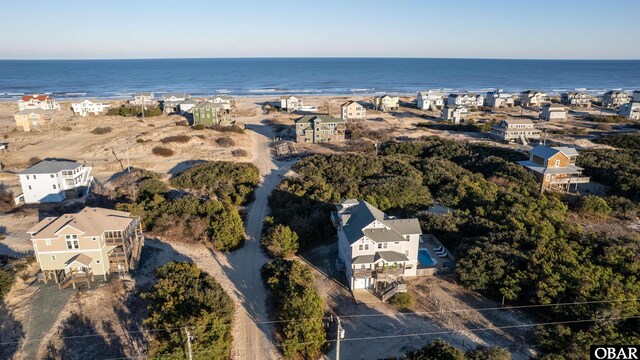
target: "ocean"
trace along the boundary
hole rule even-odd
[[[240,59],[160,59],[136,60],[0,60],[0,100],[14,100],[24,94],[47,93],[58,99],[90,98],[107,99],[125,99],[138,91],[169,92],[185,92],[197,96],[224,94],[236,96],[326,95],[415,94],[418,90],[437,89],[444,92],[467,91],[482,92],[499,88],[511,93],[533,88],[554,94],[574,90],[588,91],[597,94],[613,89],[631,90],[640,88],[640,60],[506,60],[484,59],[411,59],[389,58],[244,58]]]

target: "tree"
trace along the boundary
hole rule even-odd
[[[399,359],[403,360],[465,360],[465,353],[440,339],[437,339],[425,345],[420,349],[408,352]]]
[[[224,211],[221,212],[214,215],[210,226],[211,236],[216,247],[218,249],[225,252],[233,250],[239,247],[245,239],[245,233],[242,219],[236,208],[227,203]]]
[[[4,299],[5,295],[10,291],[15,281],[16,276],[15,275],[12,271],[0,268],[0,300]]]
[[[276,257],[288,257],[294,254],[298,249],[299,245],[297,233],[291,230],[289,226],[279,224],[272,227],[267,231],[266,235],[262,237],[261,241],[263,246],[268,250],[270,254]]]
[[[600,218],[604,218],[608,217],[611,212],[611,209],[608,204],[606,200],[601,197],[593,195],[588,195],[583,197],[579,200],[577,210],[582,213],[588,215]]]
[[[510,360],[513,358],[507,349],[501,348],[497,348],[480,347],[469,351],[465,353],[465,359],[470,360]]]

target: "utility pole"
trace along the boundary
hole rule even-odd
[[[126,158],[127,156],[127,172],[130,173],[130,163],[128,147],[128,142],[125,138]]]
[[[193,360],[192,355],[192,351],[191,336],[189,331],[187,327],[183,328],[185,329],[187,339],[188,357],[189,360]]]
[[[337,321],[337,328],[336,347],[336,358],[334,359],[339,360],[340,358],[340,341],[343,336],[344,338],[344,329],[342,328],[340,319],[337,315],[336,317]]]

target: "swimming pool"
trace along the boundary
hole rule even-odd
[[[431,256],[429,251],[425,248],[420,248],[418,252],[418,260],[421,265],[426,266],[434,266],[437,264],[437,260],[435,259]]]

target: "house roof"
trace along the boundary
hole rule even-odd
[[[83,233],[83,236],[98,236],[108,230],[121,231],[128,227],[132,220],[129,212],[120,211],[102,208],[90,207],[86,207],[77,213],[63,215],[59,217],[48,217],[42,220],[27,232],[32,234],[32,239],[45,239],[56,238],[58,232],[66,227],[71,227],[78,230]]]
[[[552,104],[547,104],[543,106],[543,107],[556,110],[560,110],[560,109],[564,110],[565,108],[564,106],[560,104],[555,104],[556,103]]]
[[[583,168],[573,165],[569,165],[565,167],[546,167],[537,163],[527,160],[523,161],[517,161],[518,164],[522,165],[534,172],[541,174],[579,174],[582,172]]]
[[[349,106],[355,104],[362,106],[363,106],[363,105],[356,101],[350,100],[346,102],[341,105],[342,107]]]
[[[333,123],[345,123],[346,121],[342,119],[336,118],[331,117],[327,115],[305,115],[295,120],[295,124],[302,123],[311,123],[315,121],[317,119],[321,120],[322,122]]]
[[[72,264],[73,262],[77,262],[81,264],[86,266],[90,266],[90,265],[93,260],[94,259],[84,253],[80,253],[72,257],[68,260],[65,263],[66,267]]]
[[[544,159],[548,159],[560,152],[567,156],[576,156],[579,154],[575,148],[563,147],[549,147],[540,145],[528,151],[533,155],[540,157]]]
[[[220,104],[213,103],[208,101],[204,101],[196,104],[194,108],[197,109],[202,109],[207,108],[218,109],[223,108],[224,105]]]
[[[404,240],[403,234],[420,234],[421,230],[417,219],[391,219],[383,212],[367,202],[362,200],[356,205],[344,210],[343,214],[347,213],[351,214],[342,228],[350,244],[352,244],[365,236],[369,237],[376,242],[382,242],[399,241]],[[376,229],[363,229],[367,226],[374,222],[375,220],[389,228],[384,231],[380,228]]]
[[[500,122],[500,123],[504,122],[505,123],[508,125],[533,125],[533,123],[531,120],[525,119],[505,119]]]
[[[154,93],[152,92],[139,92],[134,95],[135,96],[142,96],[153,97],[154,95]]]
[[[378,251],[380,252],[376,252],[374,262],[375,262],[381,259],[387,262],[394,262],[409,261],[408,257],[405,255],[397,252],[391,251]]]
[[[31,95],[25,95],[21,97],[21,101],[27,101],[34,100],[41,101],[45,101],[51,98],[47,95],[43,95],[33,94]]]
[[[208,99],[214,100],[213,99],[229,100],[229,101],[233,99],[232,97],[226,96],[213,96]]]
[[[16,112],[14,115],[27,115],[35,113],[36,114],[46,114],[50,113],[46,110],[40,108],[36,108],[34,109],[27,109]]]
[[[298,98],[292,95],[288,95],[290,96],[282,96],[281,99],[286,99],[293,98],[297,99]]]
[[[43,160],[28,168],[24,171],[20,173],[24,175],[35,174],[46,174],[57,173],[64,170],[73,170],[81,166],[81,164],[73,161],[60,160]]]
[[[183,93],[167,93],[163,95],[163,98],[169,98],[173,97],[178,98],[189,98],[190,96],[189,94]]]
[[[180,104],[186,104],[184,105],[190,104],[194,105],[198,104],[198,101],[192,98],[190,98],[184,101],[180,102]]]

